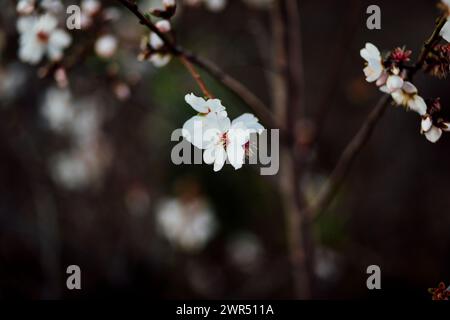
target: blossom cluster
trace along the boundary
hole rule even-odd
[[[62,10],[62,4],[58,1],[44,1],[40,2],[40,9],[45,13],[37,14],[37,8],[34,0],[20,0],[17,5],[17,12],[21,15],[17,22],[17,29],[20,33],[19,48],[19,58],[24,62],[32,64],[36,64],[40,62],[45,55],[50,61],[58,61],[62,58],[64,50],[71,44],[72,40],[71,36],[64,30],[58,27],[59,22],[55,14]]]
[[[206,99],[198,97],[191,93],[185,96],[185,101],[199,113],[186,121],[183,126],[182,133],[184,138],[193,145],[198,148],[204,150],[203,159],[205,163],[214,165],[214,171],[220,171],[227,160],[236,169],[240,169],[245,161],[245,156],[252,152],[250,141],[250,134],[255,133],[260,134],[264,131],[264,127],[260,124],[258,119],[252,114],[246,113],[231,121],[224,107],[219,99]]]
[[[450,122],[444,121],[441,116],[441,107],[439,99],[431,99],[427,101],[420,95],[415,85],[408,80],[408,69],[407,62],[409,62],[412,52],[403,48],[397,48],[388,54],[383,58],[380,52],[376,46],[370,43],[366,43],[365,48],[361,49],[360,54],[362,58],[366,61],[366,65],[363,71],[366,77],[366,81],[376,84],[382,92],[390,94],[396,105],[402,106],[419,114],[421,118],[421,131],[429,141],[434,143],[439,140],[444,131],[450,131]]]
[[[440,4],[444,14],[444,18],[442,27],[439,31],[439,35],[437,42],[433,42],[430,49],[423,58],[423,65],[414,66],[408,65],[412,52],[403,48],[396,48],[383,57],[377,47],[370,43],[366,43],[365,48],[361,49],[360,54],[362,58],[366,61],[366,65],[363,71],[366,77],[366,81],[376,84],[382,92],[390,94],[395,104],[402,106],[417,113],[421,116],[421,121],[420,130],[430,142],[434,143],[438,141],[444,132],[450,131],[450,121],[444,120],[441,103],[439,98],[429,99],[425,100],[420,96],[417,88],[410,81],[409,71],[421,68],[426,72],[439,78],[443,78],[447,76],[450,71],[450,43],[441,44],[441,39],[450,42],[450,0],[442,0]]]
[[[65,14],[64,6],[60,0],[44,0],[40,1],[32,0],[21,0],[17,2],[16,10],[19,15],[17,23],[17,29],[20,35],[19,44],[19,58],[24,62],[35,65],[41,62],[44,57],[48,58],[50,62],[58,62],[62,60],[64,52],[73,42],[72,36],[62,27],[62,18]],[[94,26],[97,18],[101,18],[102,22],[116,20],[119,18],[119,11],[113,7],[108,8],[104,8],[99,0],[82,0],[80,3],[80,29],[86,30]],[[111,58],[115,53],[118,47],[118,41],[116,37],[110,34],[99,33],[93,49],[100,58]]]

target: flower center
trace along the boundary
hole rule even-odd
[[[37,34],[38,41],[42,43],[47,43],[49,39],[49,34],[43,31],[39,31]]]

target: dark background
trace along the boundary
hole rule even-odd
[[[1,47],[0,81],[3,87],[12,70],[25,74],[25,80],[13,90],[0,92],[0,298],[91,298],[118,297],[279,299],[292,297],[283,215],[277,188],[272,177],[262,177],[252,165],[235,172],[230,166],[215,174],[210,166],[173,166],[170,161],[170,133],[194,113],[184,102],[184,94],[199,91],[179,61],[174,60],[165,68],[155,69],[148,63],[135,62],[140,35],[145,31],[125,10],[119,22],[106,28],[123,38],[116,61],[105,61],[90,55],[68,72],[74,97],[96,97],[102,113],[101,133],[111,155],[98,177],[81,188],[69,189],[52,179],[51,162],[53,154],[71,147],[66,136],[50,131],[39,111],[47,88],[53,85],[52,79],[37,79],[36,69],[17,60],[16,14],[8,1],[0,12],[0,31],[4,40]],[[445,134],[437,144],[431,144],[420,134],[417,116],[396,107],[390,107],[378,125],[373,136],[354,165],[336,200],[314,227],[318,249],[318,270],[317,297],[328,299],[367,298],[409,298],[430,299],[427,289],[450,279],[450,195],[449,190],[450,137]],[[311,120],[320,119],[319,138],[312,167],[303,184],[312,194],[332,169],[343,149],[356,132],[380,95],[375,86],[365,83],[359,51],[368,40],[384,50],[405,45],[417,56],[424,40],[431,34],[438,12],[434,1],[306,1],[301,1],[307,113]],[[263,101],[270,102],[269,77],[271,70],[265,63],[271,56],[270,11],[249,9],[239,1],[232,0],[224,11],[215,14],[200,8],[184,7],[175,24],[178,39],[183,45],[212,59],[225,70],[250,87]],[[181,196],[192,189],[210,202],[220,228],[202,251],[186,252],[170,245],[155,225],[155,214],[162,199]],[[414,81],[424,98],[440,96],[444,108],[450,107],[449,82],[421,75]],[[242,234],[250,235],[259,248],[257,259],[237,264],[230,258],[230,243]],[[117,77],[125,81],[138,72],[140,79],[131,85],[131,98],[121,102],[110,93],[115,82],[108,73],[112,65],[120,68]],[[205,75],[208,86],[224,102],[233,118],[248,110],[235,97]],[[66,266],[78,264],[82,271],[82,291],[70,291],[65,288]],[[366,289],[366,267],[373,264],[380,265],[382,273],[382,290],[374,293]],[[382,30],[370,31],[365,27],[366,7],[377,3],[382,9]],[[74,36],[78,44],[88,36],[79,30]],[[101,1],[106,5],[115,5],[116,1]]]

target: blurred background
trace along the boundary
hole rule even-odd
[[[287,299],[292,297],[285,224],[276,177],[260,177],[258,167],[248,165],[237,171],[228,166],[216,174],[210,165],[173,165],[169,157],[174,144],[169,135],[194,113],[184,101],[184,95],[191,92],[201,95],[195,83],[177,59],[158,69],[149,61],[137,61],[141,37],[149,33],[116,1],[101,1],[102,20],[95,14],[84,29],[71,31],[72,43],[65,51],[63,70],[44,59],[37,65],[26,64],[18,59],[19,37],[16,27],[16,1],[6,1],[0,13],[0,298],[71,299],[129,297],[227,299]],[[427,289],[450,280],[450,203],[449,190],[450,136],[445,135],[435,146],[420,135],[418,116],[390,106],[353,167],[351,173],[328,211],[315,223],[317,297],[324,299],[396,298],[431,299]],[[381,95],[374,86],[365,82],[359,50],[369,41],[384,50],[406,45],[416,58],[425,39],[430,35],[439,12],[434,1],[322,1],[302,0],[300,4],[306,90],[305,137],[311,130],[319,135],[302,185],[312,199],[346,146]],[[223,6],[205,1],[181,1],[173,23],[179,43],[209,58],[250,88],[269,105],[272,44],[270,1],[231,0]],[[450,108],[449,81],[418,75],[415,83],[424,97],[440,97],[444,108]],[[244,104],[204,73],[208,88],[223,102],[232,118],[248,110]],[[366,267],[373,264],[382,267],[382,291],[373,293],[366,289]],[[375,3],[382,9],[382,29],[373,31],[366,29],[366,8]],[[66,290],[67,265],[79,265],[82,272],[82,290]],[[62,12],[52,0],[55,13],[64,22],[66,6],[77,1],[64,1]],[[159,1],[139,1],[142,10],[159,5]],[[109,40],[103,49],[97,40],[110,34]]]

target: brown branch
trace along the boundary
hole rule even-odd
[[[383,114],[387,106],[390,99],[389,95],[384,95],[380,100],[364,122],[363,125],[358,132],[350,142],[342,154],[335,168],[329,177],[327,181],[318,194],[316,202],[312,206],[311,211],[316,219],[322,211],[328,206],[347,174],[351,166],[365,144],[371,136],[379,120]]]
[[[173,43],[164,33],[160,32],[156,26],[140,11],[136,3],[129,0],[117,0],[122,4],[139,19],[139,22],[158,35],[164,43],[168,51],[175,56],[183,57],[190,62],[204,70],[214,78],[220,82],[238,97],[246,104],[247,104],[266,126],[273,128],[278,128],[277,124],[273,118],[271,111],[267,108],[265,104],[243,84],[231,76],[227,74],[212,62],[189,51]]]
[[[180,59],[192,76],[197,83],[206,98],[212,99],[214,97],[213,96],[209,91],[200,75],[195,68],[184,56],[180,56]]]

